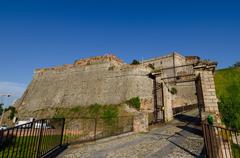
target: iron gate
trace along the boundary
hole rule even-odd
[[[165,118],[164,117],[165,113],[164,115],[164,104],[163,83],[158,83],[156,79],[156,76],[152,76],[153,80],[153,88],[154,104],[154,110],[152,115],[153,116],[149,115],[150,116],[149,120],[149,124],[159,123],[160,122],[164,122]]]
[[[204,101],[202,87],[201,79],[200,75],[198,75],[195,81],[196,90],[197,100],[198,102],[199,116],[201,120],[201,113],[203,109],[204,111]]]

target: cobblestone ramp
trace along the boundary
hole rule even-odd
[[[197,112],[198,111],[194,110],[182,115],[181,115],[174,120],[168,124],[164,126],[156,128],[147,133],[136,134],[132,134],[125,136],[108,139],[99,140],[99,141],[82,144],[71,146],[63,153],[58,158],[120,158],[144,158],[175,157],[180,157],[184,158],[193,157],[204,157],[202,152],[203,146],[203,141],[201,127],[197,124],[196,119]]]

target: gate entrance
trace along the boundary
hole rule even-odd
[[[163,123],[165,119],[164,106],[164,98],[163,87],[163,83],[157,81],[158,74],[154,74],[152,73],[148,76],[153,79],[153,93],[154,107],[152,115],[150,114],[149,120],[149,124],[162,123]]]
[[[154,83],[154,113],[153,111],[154,117],[154,123],[160,122],[164,122],[165,118],[164,120],[164,104],[163,87],[163,83],[158,83],[156,79],[156,78],[155,76]]]
[[[189,64],[187,65],[177,66],[173,67],[165,68],[158,71],[150,74],[150,76],[153,80],[153,93],[154,103],[153,118],[150,123],[154,123],[165,122],[165,120],[169,120],[170,114],[171,112],[173,117],[174,116],[190,110],[198,108],[199,110],[199,117],[201,117],[201,111],[204,106],[202,87],[200,75],[196,76],[194,70],[194,64]]]

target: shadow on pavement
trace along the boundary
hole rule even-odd
[[[199,129],[194,127],[184,126],[175,126],[182,129],[186,131],[199,136],[203,136],[202,130]]]
[[[191,124],[198,125],[200,125],[200,118],[196,116],[196,117],[183,114],[179,114],[179,115],[174,116],[175,119],[180,121],[183,122],[187,122]]]

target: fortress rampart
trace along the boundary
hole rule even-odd
[[[77,61],[72,65],[67,65],[58,67],[36,70],[32,81],[31,82],[22,98],[15,104],[20,111],[34,111],[45,108],[54,107],[63,107],[86,106],[97,103],[100,104],[119,104],[133,97],[139,96],[143,100],[148,103],[152,104],[152,89],[153,85],[152,81],[148,76],[151,70],[150,67],[130,65],[125,64],[120,60],[113,56],[105,56],[101,57],[96,57]]]
[[[130,65],[125,63],[114,55],[107,55],[78,60],[71,64],[49,68],[36,69],[32,80],[24,94],[15,104],[20,115],[31,115],[33,111],[36,111],[41,109],[56,108],[60,107],[67,108],[79,106],[88,106],[95,103],[102,104],[120,104],[134,97],[139,97],[141,100],[141,112],[154,113],[161,117],[167,121],[172,119],[173,115],[172,108],[200,103],[196,88],[196,77],[202,78],[203,85],[197,84],[204,93],[202,96],[202,106],[209,111],[217,111],[217,103],[213,79],[213,73],[217,64],[201,61],[199,57],[193,56],[183,56],[177,53],[173,53],[168,55],[143,61],[140,65]],[[211,96],[207,93],[209,87],[211,88]],[[211,86],[206,87],[207,84],[211,84]],[[205,83],[209,80],[212,83]],[[172,92],[175,88],[175,93]],[[209,97],[214,99],[209,100]]]

